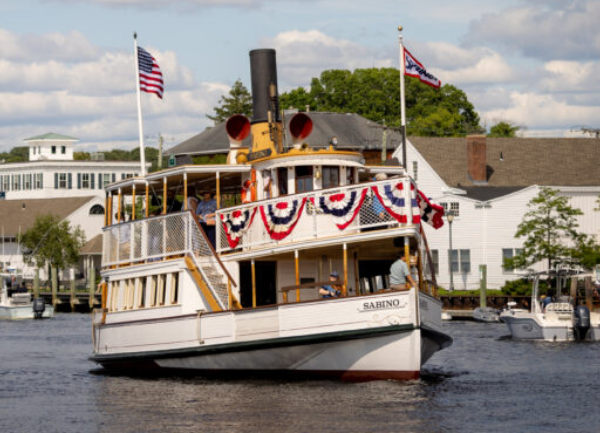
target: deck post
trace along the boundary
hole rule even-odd
[[[51,266],[51,280],[52,300],[52,304],[55,309],[58,304],[59,302],[58,295],[58,280],[57,269],[53,266]]]
[[[132,211],[131,220],[135,220],[136,214],[136,189],[135,182],[132,186]]]
[[[299,259],[298,250],[294,250],[295,266],[295,284],[298,285],[300,284],[299,267]],[[300,289],[296,289],[296,302],[300,302]]]
[[[424,292],[425,284],[423,272],[422,250],[420,248],[418,249],[417,250],[417,264],[418,276],[419,282],[418,280],[419,290]],[[431,296],[431,293],[427,293],[430,294]]]
[[[221,207],[220,188],[220,173],[218,170],[216,173],[216,209],[220,209]]]
[[[113,202],[112,191],[109,191],[107,201],[108,199],[108,204],[106,209],[107,217],[107,224],[105,225],[109,226],[112,225],[112,208]]]
[[[93,262],[93,260],[90,255],[88,277],[89,298],[88,303],[90,310],[94,310],[93,309],[95,302],[94,296],[95,294],[95,270]]]
[[[122,207],[122,201],[121,188],[118,189],[118,194],[117,213],[117,222],[119,223],[123,222],[121,221]]]
[[[345,242],[343,245],[343,259],[344,279],[344,283],[342,287],[342,296],[345,297],[347,296],[348,288],[348,283],[347,285],[348,277],[347,255],[347,245]]]
[[[149,196],[149,183],[150,182],[146,181],[145,186],[145,216],[146,218],[149,217],[149,207],[150,203]]]
[[[409,275],[411,274],[411,268],[410,249],[410,243],[409,239],[405,236],[404,241],[405,259],[406,265],[407,263]],[[407,280],[407,286],[410,284]]]
[[[186,212],[188,209],[188,188],[187,177],[187,173],[184,173],[183,176],[184,189],[184,193],[183,202],[184,200],[183,207],[183,208]]]
[[[167,212],[167,178],[165,177],[163,177],[163,205],[162,213],[164,216]]]
[[[354,274],[355,290],[356,296],[360,296],[360,288],[359,273],[358,252],[357,250],[354,250],[353,255]]]
[[[252,308],[256,307],[256,281],[255,266],[255,262],[253,258],[251,261],[251,267],[252,287]]]

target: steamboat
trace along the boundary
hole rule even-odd
[[[123,180],[106,186],[106,226],[103,232],[102,307],[93,312],[93,360],[108,369],[194,371],[203,374],[286,374],[333,377],[347,380],[418,379],[423,364],[435,353],[453,342],[441,329],[441,311],[423,221],[439,227],[443,210],[430,202],[401,165],[368,166],[360,153],[331,145],[316,150],[303,142],[314,127],[308,114],[302,112],[283,120],[278,101],[275,50],[263,49],[250,51],[253,103],[253,120],[236,114],[225,124],[231,143],[226,165],[181,165],[141,177]],[[401,290],[391,290],[389,268],[401,250],[409,267],[413,269],[415,285]],[[206,219],[196,215],[190,202],[196,188],[215,192],[216,211]],[[339,290],[331,298],[320,295],[321,287],[333,284]],[[129,219],[122,216],[126,207],[131,206]],[[240,188],[244,188],[243,201],[239,203]],[[181,210],[173,206],[181,198]]]

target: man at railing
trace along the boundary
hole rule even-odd
[[[339,275],[337,271],[333,271],[330,275],[330,284],[319,287],[319,293],[322,298],[331,298],[338,297],[341,293],[341,287],[339,284]]]
[[[406,283],[408,279],[411,287],[416,287],[416,284],[411,275],[408,266],[405,261],[405,250],[401,249],[399,253],[399,257],[392,265],[390,269],[390,286],[392,290],[405,290],[408,288]]]

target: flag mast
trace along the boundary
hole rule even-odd
[[[403,27],[398,25],[399,37],[400,61],[400,89],[401,111],[401,128],[402,150],[402,164],[406,172],[408,169],[407,165],[406,132],[406,125],[405,102],[405,80],[404,76],[406,71],[405,58],[402,33]]]
[[[137,41],[137,34],[135,31],[133,35],[134,39],[134,51],[136,90],[137,100],[138,118],[139,136],[140,152],[141,172],[140,170],[141,176],[146,176],[145,151],[143,133],[142,113],[141,108],[141,101],[140,80],[139,63],[139,59]]]

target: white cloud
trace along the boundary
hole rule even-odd
[[[600,15],[600,2],[593,0],[554,1],[549,3],[529,0],[529,4],[504,10],[498,13],[486,14],[471,23],[471,28],[465,39],[467,44],[474,40],[478,46],[483,42],[490,42],[532,58],[548,60],[553,59],[588,59],[597,58],[600,53],[600,32],[598,32],[598,19]]]
[[[543,67],[543,77],[539,86],[544,90],[554,92],[585,92],[588,94],[591,92],[600,92],[600,62],[591,62],[559,61],[548,61]]]
[[[106,51],[92,45],[82,37],[74,46],[67,46],[67,38],[59,35],[22,36],[0,29],[0,39],[6,42],[0,62],[0,149],[6,150],[17,145],[24,145],[21,141],[25,137],[51,131],[77,137],[84,143],[110,142],[112,146],[136,142],[137,129],[137,113],[135,93],[135,78],[133,54],[119,51]],[[230,89],[227,85],[216,82],[198,83],[188,68],[180,64],[174,52],[164,52],[148,47],[160,65],[165,77],[165,92],[163,101],[150,94],[142,93],[145,133],[163,133],[188,137],[202,131],[209,123],[205,116],[212,111],[221,96]],[[48,47],[63,46],[65,50],[62,56],[58,55],[52,61],[46,58]],[[75,56],[76,46],[88,48],[95,56]],[[31,39],[40,43],[28,43]],[[57,43],[49,45],[48,41]]]
[[[419,51],[418,59],[423,62],[423,58],[427,59],[424,66],[444,82],[459,86],[465,84],[470,85],[487,83],[494,84],[506,83],[514,80],[516,74],[504,58],[497,52],[485,47],[464,48],[445,42],[433,42],[424,44],[416,44]],[[416,55],[411,49],[412,54]]]
[[[349,69],[375,67],[392,67],[393,61],[382,54],[345,39],[336,39],[317,30],[303,31],[294,30],[280,33],[271,39],[266,39],[260,42],[276,49],[278,54],[278,76],[280,81],[291,86],[307,86],[311,77],[318,77],[322,71],[330,69]]]
[[[482,117],[491,121],[495,119],[509,119],[520,125],[525,125],[534,130],[541,129],[555,129],[560,126],[566,131],[577,125],[588,124],[595,124],[600,117],[600,106],[582,106],[572,105],[565,101],[560,100],[551,94],[539,94],[527,92],[512,92],[511,97],[511,107],[489,110],[482,113]]]
[[[101,51],[98,47],[94,47],[90,42],[86,40],[82,34],[76,31],[72,31],[67,34],[53,33],[42,35],[27,34],[20,36],[6,30],[0,28],[0,57],[6,61],[23,62],[31,62],[32,59],[42,62],[51,60],[56,61],[75,61],[90,60],[98,57]]]

